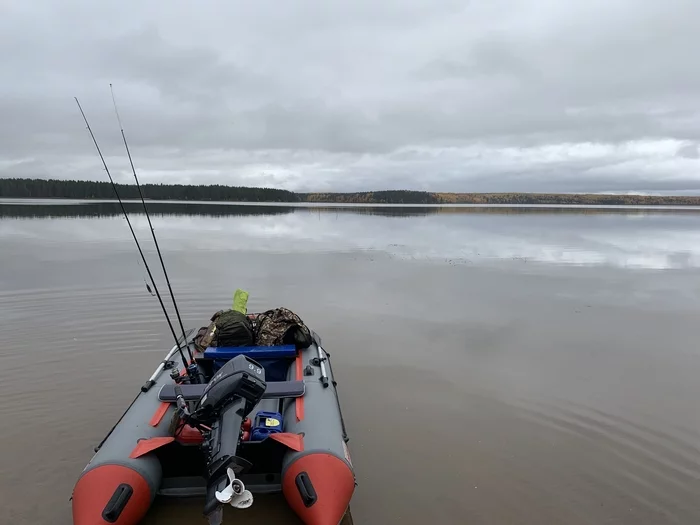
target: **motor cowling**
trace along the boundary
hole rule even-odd
[[[208,477],[207,492],[204,514],[207,515],[216,510],[219,504],[215,496],[217,490],[221,491],[228,483],[227,468],[231,467],[237,475],[250,465],[245,459],[236,456],[237,449],[242,430],[243,421],[260,400],[266,388],[264,368],[257,362],[241,354],[226,363],[214,374],[197,404],[194,415],[198,421],[210,426],[211,430],[205,433],[202,448],[205,456]]]
[[[264,367],[257,362],[243,355],[239,355],[224,364],[213,376],[209,382],[197,404],[195,412],[200,420],[215,418],[232,402],[238,398],[245,400],[244,407],[248,413],[260,400],[266,388]]]

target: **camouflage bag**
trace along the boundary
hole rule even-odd
[[[250,319],[244,313],[231,309],[229,310],[221,310],[215,313],[212,317],[209,326],[200,328],[193,340],[194,345],[200,352],[204,352],[208,347],[227,346],[249,346],[254,344],[254,334],[253,325]]]
[[[312,342],[312,336],[310,331],[298,315],[286,308],[280,307],[280,308],[269,310],[258,315],[256,320],[255,343],[260,346],[271,346],[293,344],[299,349],[307,348]]]
[[[215,319],[216,329],[217,346],[223,347],[238,346],[250,346],[254,344],[254,335],[252,322],[246,315],[238,311],[230,309],[223,312]]]
[[[192,341],[196,349],[200,352],[204,352],[208,347],[213,346],[212,342],[215,336],[216,326],[213,321],[209,326],[201,327],[195,336]]]
[[[213,346],[217,346],[216,339],[216,333],[217,329],[216,320],[223,313],[223,309],[212,315],[209,326],[201,327],[193,339],[193,343],[198,351],[203,352],[209,347]]]

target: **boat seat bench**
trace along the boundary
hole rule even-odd
[[[295,345],[279,345],[275,346],[248,346],[226,347],[209,347],[204,350],[203,354],[203,358],[208,359],[224,359],[228,360],[240,355],[244,355],[252,359],[264,359],[295,358],[297,354],[297,350]]]
[[[303,381],[281,381],[277,382],[268,382],[266,389],[262,397],[264,399],[295,398],[304,396],[305,389],[305,385]],[[184,384],[180,386],[183,396],[186,401],[196,401],[200,399],[208,384]],[[165,384],[158,393],[158,399],[163,402],[176,402],[175,384]]]
[[[266,371],[266,379],[269,383],[287,380],[287,371],[290,363],[296,358],[298,353],[295,345],[252,346],[230,346],[208,347],[195,358],[205,371],[205,375],[212,375],[227,362],[239,355],[243,355],[259,363]]]

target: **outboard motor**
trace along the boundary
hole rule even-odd
[[[189,419],[201,429],[204,424],[212,430],[203,429],[204,440],[202,447],[206,460],[208,479],[206,500],[204,514],[208,517],[220,512],[221,503],[216,496],[217,491],[222,492],[229,484],[229,469],[237,475],[251,465],[248,461],[235,455],[241,438],[243,421],[258,403],[266,389],[265,374],[264,368],[257,362],[243,355],[239,355],[227,362],[217,371],[208,384]]]

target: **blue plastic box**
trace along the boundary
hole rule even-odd
[[[258,411],[252,424],[250,441],[261,441],[267,438],[270,434],[282,432],[282,414],[278,412]]]

